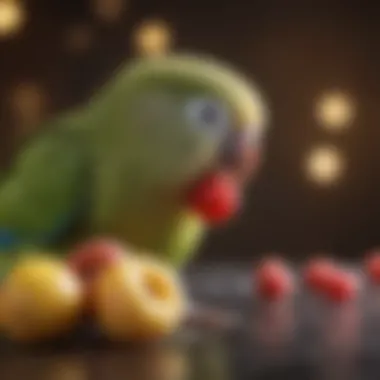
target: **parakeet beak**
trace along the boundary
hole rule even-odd
[[[244,185],[251,176],[253,176],[259,164],[260,152],[260,145],[258,141],[254,141],[243,131],[233,131],[228,137],[222,147],[218,163],[215,168],[197,181],[190,187],[187,199],[188,203],[192,210],[197,212],[208,224],[213,224],[228,221],[240,209],[242,202],[242,193]]]
[[[248,179],[254,175],[259,165],[261,153],[260,142],[257,137],[255,139],[245,130],[234,130],[228,135],[222,148],[219,162],[221,170],[229,172],[232,176],[240,185],[244,185]]]

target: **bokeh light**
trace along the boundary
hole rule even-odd
[[[307,174],[310,180],[320,185],[329,185],[334,184],[340,180],[342,176],[344,169],[344,162],[343,158],[338,149],[332,146],[326,146],[324,147],[318,147],[312,150],[306,160],[306,166]]]
[[[155,379],[180,380],[184,380],[188,378],[189,370],[189,366],[188,359],[184,350],[177,347],[162,347],[158,350],[149,359],[150,364],[148,374],[150,374],[149,378]]]
[[[92,9],[93,13],[100,21],[108,23],[113,23],[119,20],[123,14],[127,6],[127,0],[92,0]]]
[[[88,376],[85,364],[85,360],[82,358],[78,358],[67,355],[67,356],[60,357],[55,360],[53,358],[50,363],[48,372],[49,378],[56,380],[84,380],[88,378]]]
[[[90,26],[85,24],[75,25],[69,27],[66,31],[64,41],[66,47],[68,51],[75,53],[84,53],[90,49],[94,39],[93,31]]]
[[[26,134],[35,129],[35,127],[43,120],[47,107],[47,97],[43,88],[36,83],[30,82],[23,82],[18,84],[11,90],[10,97],[10,104],[13,120],[15,120],[18,134]]]
[[[330,131],[335,132],[339,132],[349,127],[354,119],[356,111],[355,105],[351,97],[343,92],[338,91],[334,91],[325,94],[317,101],[316,108],[316,117],[321,126]]]
[[[157,56],[162,55],[166,53],[171,49],[174,39],[173,32],[166,22],[162,20],[152,20],[146,21],[139,25],[136,30],[133,36],[133,43],[136,51],[138,55],[149,56]]]
[[[21,30],[24,24],[25,20],[25,12],[20,2],[16,0],[0,0],[0,37],[2,38],[11,36],[15,34]]]

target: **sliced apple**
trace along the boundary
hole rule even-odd
[[[24,259],[18,263],[4,280],[1,289],[1,313],[0,324],[5,335],[12,340],[24,342],[34,342],[55,337],[69,330],[77,321],[81,313],[83,304],[83,290],[80,281],[70,269],[63,263],[57,260],[39,257]]]
[[[146,258],[138,259],[134,258],[122,261],[118,266],[112,266],[108,268],[100,275],[95,284],[94,293],[95,309],[98,322],[105,334],[112,340],[146,340],[160,338],[173,332],[181,324],[187,305],[186,298],[180,281],[175,270],[168,266],[156,260]]]

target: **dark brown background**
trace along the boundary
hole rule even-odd
[[[249,258],[267,250],[281,250],[291,257],[302,257],[309,252],[321,249],[327,249],[342,256],[357,257],[366,249],[379,243],[380,186],[379,161],[380,114],[379,109],[380,86],[379,79],[380,57],[380,8],[367,1],[243,1],[179,0],[131,1],[119,21],[106,26],[92,15],[90,3],[78,0],[28,0],[27,4],[29,20],[23,33],[8,41],[0,41],[1,156],[4,162],[11,156],[17,126],[8,103],[11,88],[20,81],[35,81],[45,88],[49,97],[48,110],[44,117],[80,103],[111,75],[113,69],[133,53],[129,42],[131,33],[139,22],[149,17],[163,17],[177,33],[177,48],[211,53],[230,61],[255,78],[264,89],[272,110],[272,129],[268,137],[267,158],[260,176],[250,190],[249,202],[243,217],[227,230],[214,233],[204,247],[205,257],[242,256]],[[336,87],[353,94],[358,104],[358,115],[352,128],[342,135],[330,135],[317,126],[313,113],[314,101],[320,93]],[[324,142],[335,144],[343,151],[349,163],[347,172],[342,182],[333,188],[319,188],[306,179],[303,169],[304,156],[313,145]],[[74,53],[66,48],[67,29],[77,25],[86,28],[91,37],[87,47],[80,52]]]

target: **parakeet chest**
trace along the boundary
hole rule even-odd
[[[188,212],[184,208],[179,195],[162,188],[156,187],[143,176],[134,175],[131,166],[129,176],[114,176],[109,168],[99,172],[98,182],[95,187],[95,197],[92,221],[92,229],[99,233],[111,235],[142,250],[146,249],[168,258],[174,262],[179,262],[185,259],[194,249],[202,234],[204,227],[198,218]]]
[[[175,212],[178,207],[174,199],[169,200],[160,195],[157,190],[144,181],[142,177],[137,178],[138,174],[131,170],[128,176],[114,176],[109,170],[102,174],[96,187],[92,219],[96,230],[103,232],[111,233],[125,240],[136,239],[136,235],[144,235],[144,239],[152,239],[153,232],[158,235],[168,221]]]

